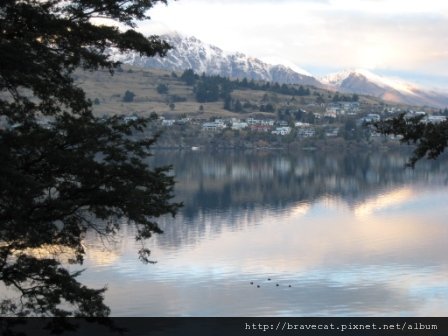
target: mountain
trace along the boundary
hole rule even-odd
[[[116,52],[112,51],[112,58],[116,61],[120,61],[125,64],[143,67],[157,68],[165,70],[182,72],[187,69],[191,69],[198,74],[205,73],[209,75],[219,75],[224,77],[237,78],[244,78],[289,84],[294,84],[311,85],[320,87],[321,83],[305,71],[301,71],[297,68],[292,69],[289,67],[279,64],[274,65],[266,63],[257,58],[249,57],[241,53],[232,53],[226,52],[215,46],[205,43],[194,37],[186,37],[175,33],[160,36],[174,47],[167,53],[166,57],[142,57],[137,53],[120,54]]]
[[[113,50],[111,52],[112,58],[116,61],[135,66],[160,69],[179,72],[190,69],[199,74],[217,75],[233,78],[244,78],[289,84],[311,85],[317,87],[349,93],[354,93],[372,96],[391,102],[412,105],[424,105],[441,108],[448,107],[448,93],[424,89],[414,84],[399,80],[377,75],[370,71],[363,69],[352,69],[325,76],[317,79],[304,70],[292,65],[288,66],[281,64],[270,64],[238,52],[232,53],[224,51],[216,46],[205,43],[194,37],[188,37],[175,33],[160,36],[165,40],[170,43],[173,49],[169,50],[166,57],[142,57],[137,53],[131,52],[123,54]]]
[[[329,75],[319,78],[322,83],[334,90],[349,93],[354,93],[373,96],[390,102],[414,105],[424,105],[442,108],[448,106],[448,94],[434,91],[425,90],[416,85],[400,80],[377,75],[370,71],[363,69],[356,69],[352,70],[347,70]]]

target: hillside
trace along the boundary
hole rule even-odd
[[[165,119],[152,124],[148,131],[149,135],[164,129],[162,137],[157,142],[157,147],[170,148],[237,148],[241,149],[268,148],[284,149],[289,148],[316,148],[334,150],[348,150],[373,146],[382,147],[386,145],[386,139],[375,132],[373,128],[363,125],[368,121],[384,119],[402,112],[416,112],[430,114],[439,114],[440,110],[395,104],[386,104],[378,98],[368,96],[335,92],[310,86],[292,85],[281,85],[274,83],[243,80],[231,80],[217,76],[200,76],[190,71],[177,73],[154,69],[124,66],[112,76],[107,72],[77,72],[76,80],[87,93],[92,102],[95,113],[99,116],[107,115],[148,116],[154,113]],[[396,145],[396,139],[390,138],[389,145]]]
[[[240,113],[225,110],[223,99],[213,102],[197,102],[193,87],[180,79],[181,73],[175,73],[157,69],[132,67],[124,65],[121,71],[116,71],[112,77],[107,71],[87,72],[77,72],[75,78],[82,88],[86,91],[89,98],[95,102],[94,109],[97,114],[125,114],[148,115],[153,112],[167,116],[177,116],[186,115],[203,119],[226,117],[234,117],[238,118],[256,115],[276,116],[276,111],[283,108],[287,108],[291,110],[298,109],[315,113],[325,113],[327,105],[334,101],[335,93],[321,88],[307,87],[310,91],[310,96],[296,96],[281,94],[266,90],[259,90],[243,89],[235,90],[230,94],[233,100],[239,100],[243,106],[251,106],[272,105],[274,111],[268,112],[262,112],[253,108],[246,108]],[[410,106],[395,104],[387,105],[378,98],[366,96],[359,96],[360,113],[380,112],[388,107],[393,108],[406,109]],[[132,102],[123,102],[124,93],[128,90],[136,95]],[[156,91],[159,84],[167,85],[168,92],[161,94]],[[352,95],[345,95],[346,98]]]
[[[430,89],[402,79],[382,76],[365,69],[351,69],[317,78],[307,71],[290,62],[283,64],[269,64],[255,57],[248,56],[240,52],[231,52],[225,51],[214,45],[206,43],[192,36],[186,36],[176,33],[161,35],[172,47],[165,57],[145,57],[133,52],[121,53],[114,49],[107,50],[113,60],[129,65],[144,68],[152,68],[178,72],[182,72],[190,68],[197,74],[215,75],[241,80],[245,77],[249,80],[276,82],[280,84],[293,84],[306,85],[353,94],[359,94],[377,97],[388,103],[406,104],[422,106],[430,106],[438,108],[446,108],[448,104],[448,93],[443,89]]]

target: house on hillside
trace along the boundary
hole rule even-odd
[[[280,135],[284,136],[289,134],[291,131],[291,127],[287,126],[282,126],[284,127],[278,127],[274,130],[271,133],[275,135]]]
[[[273,126],[275,122],[273,119],[260,119],[248,118],[246,121],[249,126],[252,125],[260,125]]]
[[[302,127],[307,127],[311,126],[311,124],[303,122],[296,122],[295,125],[295,127],[299,128]]]
[[[173,126],[175,124],[176,120],[172,119],[162,119],[162,126],[169,127]]]
[[[266,133],[272,130],[272,126],[267,125],[253,124],[254,125],[250,125],[249,127],[252,132]]]
[[[223,120],[217,119],[215,121],[211,122],[207,122],[202,124],[202,126],[203,130],[210,131],[215,131],[224,129],[227,127]]]
[[[314,127],[302,127],[297,130],[297,137],[300,138],[310,138],[315,136],[316,135],[316,131]]]
[[[423,119],[423,122],[433,124],[437,124],[443,122],[447,120],[447,117],[445,116],[435,115],[437,116],[428,116]]]
[[[340,128],[338,127],[328,127],[325,131],[325,136],[328,137],[337,137],[339,134]]]
[[[234,130],[239,130],[244,129],[248,127],[248,123],[246,122],[236,121],[232,120],[232,123],[231,128]]]
[[[380,121],[381,119],[380,115],[379,114],[375,114],[371,113],[366,116],[362,118],[361,118],[356,122],[357,126],[361,126],[367,124],[369,124]]]
[[[337,104],[330,104],[326,107],[325,112],[325,116],[335,117],[339,114],[342,114],[342,110],[343,111],[339,105]]]
[[[136,121],[138,120],[138,116],[134,115],[129,115],[131,116],[125,116],[123,119],[124,122],[127,123],[128,123],[132,121]]]

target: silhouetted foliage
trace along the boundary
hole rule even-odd
[[[403,113],[397,117],[376,123],[375,126],[378,132],[388,135],[393,135],[401,137],[400,141],[403,143],[416,145],[412,157],[408,160],[408,165],[412,167],[422,158],[435,159],[443,153],[448,143],[448,121],[437,123],[426,123],[422,121],[423,116],[408,118]]]
[[[88,0],[69,1],[61,0],[3,0],[0,5],[0,154],[0,279],[7,288],[14,289],[19,298],[0,301],[0,315],[43,316],[107,316],[110,310],[103,302],[105,288],[93,289],[86,287],[77,280],[81,272],[71,272],[61,263],[66,257],[70,263],[82,264],[85,251],[82,242],[87,231],[92,229],[105,238],[116,233],[121,219],[126,219],[136,227],[136,240],[143,240],[160,231],[155,218],[165,214],[174,214],[180,205],[171,202],[174,180],[166,174],[170,167],[152,168],[146,163],[155,138],[137,137],[152,119],[141,119],[126,121],[121,117],[99,118],[93,115],[90,100],[86,99],[84,91],[75,84],[72,75],[76,69],[95,70],[102,67],[113,71],[119,64],[109,59],[105,51],[112,46],[121,51],[134,50],[146,56],[164,55],[170,46],[156,36],[145,37],[133,29],[135,20],[147,19],[147,9],[164,0],[124,0],[110,1]],[[90,19],[98,16],[108,18],[127,26],[129,30],[121,31],[114,26],[94,25]],[[139,254],[142,261],[149,262],[149,250],[143,247]]]

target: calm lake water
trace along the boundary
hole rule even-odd
[[[218,152],[168,151],[156,153],[153,162],[158,165],[173,164],[177,183],[176,196],[186,204],[175,218],[164,218],[159,222],[166,233],[154,237],[147,244],[157,265],[144,265],[138,260],[137,251],[140,246],[134,240],[132,227],[124,223],[120,238],[106,248],[92,233],[87,240],[86,270],[81,279],[89,285],[99,287],[107,285],[106,303],[112,307],[112,316],[448,316],[448,161],[420,162],[415,170],[404,169],[406,155],[385,153],[323,154],[317,152],[289,154],[270,152]]]

